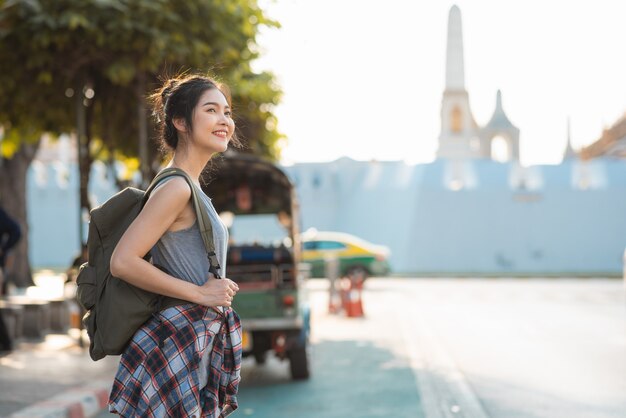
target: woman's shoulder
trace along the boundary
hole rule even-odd
[[[183,177],[177,176],[172,176],[160,181],[150,194],[148,201],[153,200],[160,200],[164,198],[171,199],[177,201],[186,202],[190,199],[192,192],[189,184]]]

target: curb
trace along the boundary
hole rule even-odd
[[[96,380],[89,382],[85,385],[72,388],[60,394],[27,407],[8,416],[7,418],[89,418],[94,416],[107,406],[109,392],[113,383],[108,380]]]

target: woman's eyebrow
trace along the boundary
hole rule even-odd
[[[221,104],[216,102],[207,102],[202,105],[203,106],[212,105],[219,106],[217,107],[221,106]],[[225,105],[224,108],[229,108],[229,106],[227,105]]]

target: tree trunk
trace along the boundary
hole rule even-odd
[[[141,70],[138,75],[136,88],[138,111],[137,118],[138,116],[139,139],[139,153],[141,177],[141,186],[143,189],[147,188],[151,179],[151,166],[148,153],[148,141],[147,112],[145,99],[146,87],[145,88],[146,82],[145,75]]]
[[[22,234],[21,238],[14,250],[15,259],[12,267],[7,273],[7,279],[13,281],[19,288],[33,285],[28,253],[29,243],[29,228],[27,220],[26,182],[28,169],[39,147],[39,140],[34,144],[22,143],[19,150],[9,159],[3,159],[0,168],[0,202],[8,214],[20,224]]]

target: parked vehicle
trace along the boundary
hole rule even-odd
[[[340,276],[360,275],[364,278],[368,276],[383,276],[389,274],[390,270],[388,259],[390,251],[387,247],[376,245],[350,234],[338,232],[325,232],[311,229],[302,234],[303,252],[303,260],[311,265],[311,277],[325,277],[325,260],[330,257],[336,257],[339,262],[339,270]]]
[[[252,355],[260,365],[264,363],[268,352],[272,351],[278,358],[289,360],[291,374],[294,379],[304,379],[309,377],[309,307],[304,294],[304,281],[308,273],[307,266],[301,264],[301,244],[299,240],[298,215],[298,205],[294,188],[285,173],[273,164],[253,156],[228,153],[214,163],[209,183],[202,187],[210,197],[221,218],[229,228],[229,246],[225,276],[236,282],[240,289],[233,302],[233,306],[242,319],[244,356]]]

